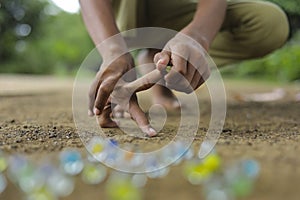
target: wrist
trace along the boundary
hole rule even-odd
[[[119,37],[116,35],[103,41],[101,44],[97,45],[97,48],[103,59],[104,60],[113,60],[129,52],[128,48],[125,41],[121,36]]]
[[[111,56],[107,57],[103,57],[102,66],[109,67],[109,68],[113,67],[117,67],[119,72],[124,73],[126,72],[133,67],[134,67],[134,61],[132,55],[128,52],[124,52],[126,53],[118,54],[111,54]]]
[[[101,55],[103,60],[105,61],[117,59],[119,57],[127,53],[128,51],[129,50],[125,47],[120,46],[116,44],[110,44],[110,45],[102,47],[101,48],[101,49],[98,48],[99,51]]]
[[[184,34],[185,34],[190,37],[197,41],[207,52],[209,48],[211,42],[210,41],[204,32],[205,31],[201,31],[201,28],[196,27],[193,22],[191,23],[180,32]]]

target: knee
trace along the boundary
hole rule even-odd
[[[288,37],[289,33],[289,25],[287,17],[283,10],[275,4],[267,2],[262,2],[257,11],[256,20],[256,30],[257,42],[255,50],[253,52],[253,56],[260,57],[265,55],[281,47],[286,41]]]

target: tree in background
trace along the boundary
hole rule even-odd
[[[93,47],[93,45],[82,22],[80,14],[72,14],[61,11],[47,0],[0,0],[0,72],[14,73],[53,74],[74,74],[83,60]],[[289,17],[294,37],[285,47],[262,59],[251,61],[242,62],[233,70],[228,70],[226,74],[242,77],[259,77],[276,80],[289,81],[300,79],[300,35],[296,33],[300,26],[300,5],[299,0],[268,0],[280,5],[287,13]]]
[[[43,10],[46,4],[40,1],[16,0],[2,0],[0,3],[0,36],[1,34],[0,43],[0,56],[1,62],[5,62],[15,57],[17,51],[22,49],[22,44],[24,45],[26,41],[37,39],[40,35],[41,32],[39,28],[43,21],[45,16]]]
[[[25,0],[1,0],[0,19],[0,59],[1,61],[0,72],[17,73],[51,74],[55,73],[70,74],[74,73],[93,46],[86,31],[79,14],[70,14],[62,11],[46,0],[37,0],[33,1]]]

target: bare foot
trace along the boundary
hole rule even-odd
[[[152,88],[153,92],[153,103],[162,105],[163,106],[168,110],[176,110],[180,109],[180,105],[176,97],[175,96],[172,91],[165,87],[161,85],[156,85]]]
[[[180,105],[177,99],[173,93],[172,92],[172,91],[161,85],[164,85],[163,81],[162,83],[156,85],[151,88],[153,93],[153,103],[162,105],[163,106],[168,110],[176,110],[180,109]],[[155,69],[155,65],[153,62],[153,57],[154,59],[155,54],[159,52],[159,50],[152,49],[150,50],[144,50],[139,53],[138,58],[138,65],[153,63],[153,65],[153,66],[148,69],[144,69],[144,71],[141,71],[142,74],[146,74]]]

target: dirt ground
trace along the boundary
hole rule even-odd
[[[216,149],[225,165],[243,158],[254,158],[261,164],[261,172],[253,193],[248,199],[254,200],[298,200],[300,195],[299,187],[300,183],[300,149],[299,145],[300,137],[300,103],[293,100],[295,94],[300,91],[300,84],[282,85],[257,81],[240,81],[225,80],[225,86],[228,99],[227,115],[223,132],[217,144]],[[67,147],[77,148],[84,152],[84,147],[75,130],[72,113],[72,80],[49,77],[32,77],[0,76],[0,149],[7,153],[23,153],[36,160],[50,159],[57,156],[58,152]],[[186,199],[190,200],[203,199],[201,195],[201,187],[189,184],[182,176],[182,166],[171,167],[170,173],[166,178],[148,181],[143,193],[145,200],[160,200],[164,199],[181,200]],[[155,146],[171,139],[173,135],[171,127],[163,129],[163,134],[151,139],[139,139],[131,140],[118,129],[109,129],[110,137],[117,139],[120,143],[131,142],[146,146]],[[259,103],[239,101],[239,94],[268,91],[279,87],[283,88],[287,93],[286,97],[278,101],[266,103]],[[65,200],[100,199],[106,199],[105,184],[101,184],[97,186],[87,186],[78,179],[75,191]],[[7,200],[22,199],[22,193],[14,186],[10,184],[7,190],[0,195],[0,199]],[[201,142],[207,126],[201,123],[194,144],[197,145]],[[210,116],[205,110],[201,120],[208,121]],[[141,96],[141,102],[147,102],[149,95],[145,94]]]

